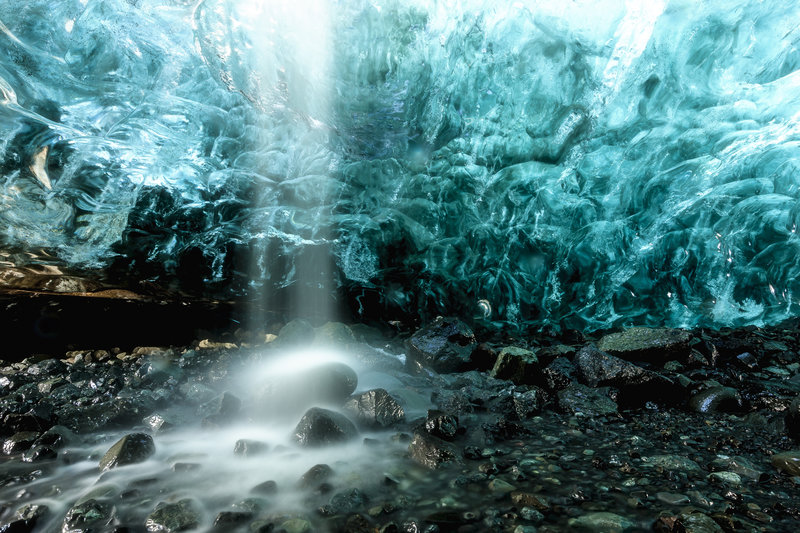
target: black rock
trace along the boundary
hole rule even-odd
[[[331,467],[326,464],[317,464],[311,468],[305,473],[303,475],[298,482],[298,486],[301,488],[313,488],[329,479],[333,474]]]
[[[540,377],[540,384],[548,391],[552,393],[561,390],[565,388],[574,381],[574,377],[577,372],[575,367],[570,360],[564,357],[559,357],[555,359],[542,370]]]
[[[428,411],[424,426],[426,431],[433,436],[449,441],[455,440],[458,430],[458,417],[438,411]]]
[[[790,436],[796,440],[800,440],[800,395],[792,400],[787,410],[785,419],[787,432]]]
[[[325,409],[316,407],[308,410],[303,416],[296,427],[293,434],[293,440],[301,446],[308,447],[315,447],[346,442],[352,440],[358,436],[358,432],[352,422],[341,414]]]
[[[368,427],[387,427],[404,421],[405,417],[404,410],[393,397],[392,397],[383,389],[379,388],[367,391],[352,398],[345,403],[344,409],[353,414],[357,421],[361,424]]]
[[[576,355],[574,361],[579,379],[584,383],[592,387],[599,387],[610,386],[620,390],[618,402],[629,405],[640,405],[648,401],[674,401],[682,390],[670,380],[659,374],[645,369],[626,361],[603,352],[590,345],[586,345]]]
[[[476,345],[476,341],[473,332],[466,324],[455,318],[437,317],[432,323],[417,331],[408,341],[407,366],[410,370],[417,372],[422,368],[428,368],[440,373],[457,372],[477,367],[471,360],[471,354]]]
[[[67,513],[64,520],[62,531],[72,533],[92,533],[96,531],[103,531],[105,527],[112,523],[114,516],[114,507],[111,503],[92,499],[89,499],[74,506]]]
[[[320,508],[321,514],[329,516],[354,512],[365,506],[369,501],[368,495],[356,488],[352,489],[336,493],[332,497],[329,504]]]
[[[155,453],[155,446],[151,436],[143,433],[133,433],[123,437],[118,441],[108,450],[99,463],[100,469],[104,471],[120,466],[138,463],[144,461]]]
[[[183,499],[175,503],[159,503],[154,511],[148,516],[145,524],[148,531],[156,533],[169,533],[188,530],[195,528],[200,524],[200,517],[191,500],[187,499]]]
[[[688,404],[689,409],[702,413],[709,413],[726,412],[730,413],[741,412],[743,408],[742,398],[737,390],[729,387],[713,386],[696,393],[690,397]]]
[[[36,462],[56,459],[58,456],[58,452],[49,446],[40,445],[36,445],[23,453],[22,460],[24,462]]]
[[[429,468],[434,469],[445,463],[456,463],[460,462],[459,456],[453,446],[445,441],[426,432],[420,431],[416,431],[413,439],[409,446],[409,453],[411,458],[415,461]]]
[[[240,439],[236,441],[234,448],[234,454],[247,457],[257,455],[266,452],[268,449],[268,445],[264,442],[246,439]]]
[[[255,486],[251,490],[252,493],[258,494],[271,495],[277,493],[278,489],[277,484],[274,480],[269,480]]]
[[[523,392],[514,391],[513,396],[513,403],[516,414],[521,421],[532,417],[540,412],[546,401],[545,393],[537,387],[532,387],[528,390]]]
[[[48,507],[44,505],[28,504],[18,509],[15,513],[12,520],[5,524],[0,526],[0,533],[29,533],[33,532],[39,519],[46,515],[49,511]]]
[[[41,435],[35,442],[36,445],[42,445],[51,447],[57,449],[66,446],[75,439],[75,435],[66,427],[57,425],[52,427]]]
[[[509,380],[517,384],[534,384],[539,378],[539,362],[535,353],[526,349],[514,346],[510,346],[501,350],[491,371],[491,376],[495,378]]]
[[[596,389],[575,382],[557,393],[559,408],[563,411],[570,414],[579,414],[590,417],[606,415],[617,413],[618,410],[617,405],[608,395],[608,388]]]
[[[27,431],[18,432],[6,439],[3,443],[3,453],[9,455],[21,453],[30,448],[41,434],[35,432]]]
[[[237,511],[224,511],[218,513],[213,523],[214,528],[223,531],[229,531],[249,521],[254,517],[254,513]]]

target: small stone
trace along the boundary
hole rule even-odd
[[[44,505],[32,504],[28,504],[18,508],[12,519],[7,523],[0,526],[0,533],[32,533],[35,529],[37,522],[49,512],[49,508]],[[0,509],[2,508],[2,504],[0,504]]]
[[[36,445],[25,451],[22,456],[22,461],[28,463],[37,462],[56,459],[58,456],[58,452],[51,447],[42,445]]]
[[[617,514],[607,512],[595,512],[576,518],[570,519],[568,523],[570,527],[580,530],[592,532],[621,533],[632,530],[636,525],[630,520]]]
[[[147,517],[145,525],[149,532],[158,533],[169,533],[189,530],[195,528],[199,525],[200,521],[199,515],[190,499],[184,499],[174,503],[159,503],[154,511]]]
[[[311,523],[307,520],[299,518],[294,518],[285,521],[281,523],[278,530],[282,530],[288,533],[307,533],[313,530]]]
[[[711,473],[708,477],[709,481],[716,484],[721,485],[733,487],[739,487],[741,484],[741,477],[737,474],[733,472],[727,472],[724,471],[720,472],[715,472]]]
[[[677,506],[681,506],[686,505],[690,503],[690,499],[687,495],[664,492],[659,492],[655,494],[657,500],[668,505]]]
[[[696,462],[684,457],[676,455],[658,455],[648,457],[642,459],[645,465],[662,468],[667,471],[672,472],[683,472],[688,474],[703,475],[703,470]]]
[[[793,450],[776,454],[771,457],[771,464],[780,471],[792,476],[800,476],[800,450]]]
[[[143,433],[133,433],[125,436],[115,443],[106,453],[100,461],[99,466],[102,471],[121,466],[143,462],[155,453],[155,446],[151,436]]]
[[[321,512],[326,515],[336,515],[354,512],[368,504],[369,500],[368,496],[363,492],[357,488],[353,488],[345,491],[339,492],[333,495],[329,504],[321,508]]]
[[[681,513],[677,518],[678,523],[682,526],[682,530],[688,533],[723,533],[724,529],[711,518],[700,512],[691,512],[689,513]]]
[[[550,510],[550,506],[546,499],[532,493],[521,491],[516,491],[511,493],[511,500],[514,505],[519,508],[524,507],[532,508],[541,512],[546,512]]]
[[[322,408],[315,407],[308,410],[300,420],[293,433],[293,440],[302,447],[317,447],[346,442],[356,438],[358,433],[353,423],[341,414]]]
[[[516,487],[505,481],[498,478],[495,478],[489,482],[488,486],[491,491],[497,493],[503,493],[503,494],[512,492],[516,490]]]
[[[522,507],[519,512],[522,519],[538,524],[544,520],[544,515],[537,510],[531,507]]]
[[[693,395],[689,400],[689,408],[694,411],[701,413],[715,413],[722,412],[733,413],[742,411],[742,400],[737,390],[729,387],[710,387]]]
[[[218,513],[213,523],[214,527],[217,528],[232,529],[239,525],[249,521],[255,515],[252,513],[237,511],[224,511]]]

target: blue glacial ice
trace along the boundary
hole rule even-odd
[[[298,285],[336,295],[340,303],[366,315],[427,317],[440,313],[476,317],[487,324],[597,329],[630,324],[688,326],[762,325],[798,315],[800,291],[800,121],[800,3],[773,0],[530,1],[450,0],[248,0],[0,0],[0,266],[47,265],[128,282],[150,280],[196,295],[279,298]]]

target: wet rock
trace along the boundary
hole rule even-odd
[[[678,455],[656,455],[642,459],[644,464],[650,466],[660,468],[668,472],[681,472],[694,475],[704,475],[704,471],[695,461]]]
[[[729,387],[713,386],[696,393],[690,397],[688,404],[689,409],[702,413],[717,413],[722,412],[733,413],[742,411],[743,407],[741,396],[737,390]]]
[[[40,519],[47,515],[49,511],[48,507],[44,505],[32,504],[27,504],[16,510],[11,520],[0,526],[0,533],[32,533]]]
[[[308,410],[303,416],[293,432],[293,440],[301,446],[308,447],[316,447],[345,442],[356,438],[358,433],[352,422],[341,414],[325,409],[316,407]]]
[[[712,533],[723,533],[724,529],[717,524],[712,518],[698,511],[694,511],[680,514],[674,517],[664,517],[659,520],[654,527],[655,531],[659,532]]]
[[[785,421],[787,432],[789,436],[800,442],[800,395],[792,400],[787,410],[785,417]]]
[[[322,346],[335,346],[344,347],[356,342],[356,338],[352,330],[348,325],[338,322],[328,322],[314,330],[314,344]]]
[[[580,517],[569,520],[569,527],[581,531],[615,533],[622,533],[634,529],[635,525],[631,520],[616,514],[608,512],[594,512]]]
[[[540,412],[546,401],[545,393],[537,387],[533,387],[528,390],[521,392],[515,391],[513,394],[513,404],[517,417],[521,420],[529,419]]]
[[[573,362],[576,366],[579,379],[591,387],[608,386],[616,388],[620,390],[618,401],[627,405],[640,405],[648,401],[661,401],[672,399],[679,390],[672,381],[656,373],[647,370],[617,357],[611,356],[589,345],[583,347],[577,354]]]
[[[564,357],[558,357],[545,367],[542,371],[540,379],[540,383],[548,392],[556,392],[565,388],[572,382],[577,371],[575,367],[571,361]]]
[[[532,493],[521,491],[511,492],[511,500],[514,505],[519,508],[526,507],[535,509],[541,512],[546,512],[550,510],[550,505],[544,497]]]
[[[509,380],[517,384],[534,384],[538,378],[539,364],[538,358],[534,352],[520,347],[510,346],[501,350],[493,367],[490,374],[493,378]]]
[[[733,472],[741,476],[755,481],[762,478],[763,472],[751,461],[744,457],[738,456],[727,456],[719,455],[710,464],[711,469],[718,471],[728,471]]]
[[[268,449],[268,445],[264,442],[246,439],[238,439],[234,446],[234,454],[245,457],[249,457],[265,453]]]
[[[23,453],[21,461],[31,463],[56,459],[58,456],[58,452],[49,446],[39,445],[35,445]]]
[[[225,511],[217,513],[213,523],[214,528],[223,531],[229,531],[249,521],[254,517],[254,513],[237,511]]]
[[[284,531],[287,533],[308,533],[313,531],[313,526],[308,520],[300,518],[292,518],[281,523],[276,531]]]
[[[155,446],[152,437],[146,434],[140,433],[132,433],[123,437],[112,446],[106,453],[100,461],[99,466],[102,471],[121,466],[143,462],[155,453]]]
[[[368,495],[356,488],[339,492],[333,495],[329,504],[321,507],[319,511],[322,515],[330,516],[340,514],[345,514],[357,511],[365,506],[369,503]]]
[[[791,450],[773,455],[770,460],[771,464],[780,471],[792,476],[800,476],[800,450]]]
[[[708,477],[709,481],[714,484],[729,487],[733,487],[735,488],[741,486],[741,477],[737,474],[733,472],[720,471],[711,473]]]
[[[353,415],[360,424],[369,427],[388,427],[403,422],[405,418],[405,414],[403,409],[393,397],[389,395],[387,391],[380,388],[367,391],[352,398],[345,403],[344,409]]]
[[[167,431],[173,429],[176,425],[171,422],[164,416],[160,414],[155,413],[148,416],[143,419],[143,423],[151,429],[155,433]]]
[[[19,432],[6,439],[3,443],[3,453],[9,455],[21,453],[31,447],[38,438],[40,434],[36,432],[25,431],[23,432]]]
[[[75,440],[75,435],[66,427],[57,425],[52,427],[42,434],[40,436],[35,442],[36,445],[42,445],[51,447],[55,449],[61,448],[69,444]]]
[[[276,339],[272,341],[271,346],[276,347],[285,347],[303,345],[308,345],[314,339],[315,335],[314,327],[309,321],[302,319],[294,319],[281,328]]]
[[[449,441],[454,440],[458,432],[458,418],[452,415],[447,414],[440,411],[430,410],[427,415],[424,426],[427,432],[435,437]]]
[[[159,503],[154,511],[147,517],[145,525],[148,531],[156,533],[162,532],[167,533],[190,530],[197,527],[200,522],[200,517],[191,500],[187,499],[183,499],[175,503]]]
[[[670,360],[684,361],[689,357],[691,334],[685,330],[661,328],[632,327],[619,332],[606,335],[601,338],[597,345],[599,350],[627,360],[652,362],[662,364]]]
[[[326,464],[317,464],[311,468],[305,473],[301,477],[298,483],[299,488],[313,488],[326,481],[333,475],[333,470]]]
[[[197,412],[198,416],[202,417],[204,422],[211,425],[224,425],[228,423],[238,415],[241,407],[241,400],[234,395],[228,392],[224,393],[203,404],[199,407]]]
[[[573,383],[557,393],[558,405],[562,411],[570,414],[591,417],[607,415],[617,413],[617,404],[608,395],[608,389],[596,389],[577,383]]]
[[[488,487],[490,491],[501,494],[510,493],[516,490],[516,487],[505,481],[499,478],[495,478],[489,482]]]
[[[72,507],[66,514],[63,524],[62,533],[91,533],[95,531],[100,531],[113,522],[115,511],[114,506],[108,502],[89,499]]]
[[[277,483],[273,480],[269,480],[264,482],[257,485],[251,489],[251,492],[256,494],[271,495],[276,494],[278,491]]]
[[[476,364],[471,361],[471,354],[476,345],[476,341],[473,332],[466,324],[455,318],[437,317],[433,322],[414,333],[408,342],[407,367],[411,370],[417,372],[424,367],[442,373],[457,372],[474,368]]]
[[[456,449],[449,443],[426,432],[419,431],[414,434],[413,439],[409,446],[409,453],[411,458],[415,461],[433,470],[446,463],[456,463],[460,462]]]

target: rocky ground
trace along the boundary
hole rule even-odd
[[[0,481],[0,532],[213,531],[552,532],[567,530],[689,532],[795,532],[800,522],[800,335],[795,324],[767,329],[748,328],[713,332],[634,328],[593,337],[578,336],[480,339],[461,321],[441,318],[410,335],[390,336],[363,326],[332,323],[317,328],[296,320],[270,334],[242,334],[233,342],[199,341],[190,346],[71,351],[55,358],[40,356],[0,365],[0,413],[3,448]],[[293,457],[312,452],[317,458],[344,444],[389,459],[379,478],[346,474],[348,461],[321,461],[289,483],[263,474],[263,481],[212,501],[185,488],[200,481],[213,465],[208,459],[162,458],[158,452],[180,428],[194,427],[207,438],[236,422],[257,424],[247,396],[232,385],[231,376],[292,346],[308,344],[336,345],[353,358],[353,368],[378,370],[391,378],[392,388],[359,388],[357,372],[342,363],[325,363],[262,392],[264,404],[278,406],[295,389],[319,404],[300,415],[283,445],[239,438],[229,456]],[[300,506],[285,503],[283,493],[299,494]]]

